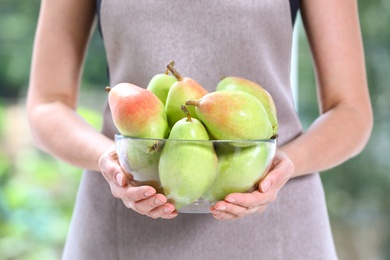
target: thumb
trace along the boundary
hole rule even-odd
[[[127,177],[124,173],[123,170],[120,165],[115,150],[111,149],[107,151],[99,158],[98,163],[100,169],[102,173],[108,182],[113,182],[122,187],[126,185],[127,181]]]
[[[115,175],[115,180],[118,185],[122,187],[125,186],[126,182],[125,179],[126,179],[123,173],[119,172],[118,171]]]
[[[282,187],[288,180],[292,175],[294,171],[294,166],[290,159],[283,152],[279,151],[276,154],[271,166],[270,170],[262,181],[259,186],[260,191],[264,193],[274,187]]]

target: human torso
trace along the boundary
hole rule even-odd
[[[239,76],[255,81],[269,91],[275,100],[279,121],[279,145],[300,134],[300,125],[294,109],[290,86],[290,62],[292,38],[292,26],[290,5],[284,0],[250,1],[163,1],[147,0],[141,3],[134,1],[102,1],[100,13],[101,29],[106,49],[110,78],[110,86],[122,82],[130,82],[145,88],[153,75],[164,72],[169,61],[174,60],[178,71],[184,76],[193,78],[209,91],[213,91],[222,76]],[[108,124],[113,120],[107,118],[105,128],[108,134],[112,135],[116,130]],[[107,111],[105,116],[110,117]]]

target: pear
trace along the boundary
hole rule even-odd
[[[271,140],[270,142],[264,142],[245,147],[239,147],[231,145],[228,143],[217,143],[216,150],[218,157],[218,166],[217,175],[214,182],[208,190],[202,197],[206,200],[213,201],[223,200],[228,194],[238,192],[242,193],[250,191],[265,175],[267,167],[274,155],[274,146]]]
[[[165,194],[169,200],[174,203],[177,210],[184,206],[189,205],[199,199],[204,192],[208,189],[213,182],[216,175],[217,167],[217,157],[212,142],[204,141],[209,139],[208,133],[202,123],[198,120],[191,117],[188,111],[186,111],[187,117],[180,120],[174,125],[161,153],[159,164],[159,177]],[[182,109],[186,110],[184,105]]]
[[[134,177],[138,181],[148,181],[153,180],[159,182],[158,167],[159,159],[161,154],[160,152],[150,153],[146,153],[142,150],[138,148],[142,146],[138,143],[137,145],[137,140],[132,140],[128,145],[127,154],[127,158],[130,170]]]
[[[169,89],[177,80],[174,76],[170,75],[169,74],[169,70],[167,69],[165,73],[158,74],[152,77],[152,78],[148,84],[147,89],[153,93],[161,100],[165,107],[165,105]],[[172,66],[174,65],[174,61],[171,61]]]
[[[178,120],[183,119],[183,113],[180,109],[181,105],[185,105],[185,102],[190,99],[199,99],[209,92],[201,86],[198,82],[191,78],[187,77],[182,77],[172,65],[171,63],[167,67],[177,79],[178,81],[170,87],[166,101],[165,107],[168,120],[168,124],[171,129]],[[198,118],[193,107],[189,107],[188,109],[192,118]]]
[[[188,100],[185,104],[195,106],[196,113],[199,119],[204,125],[213,138],[220,140],[260,140],[269,139],[272,135],[273,130],[264,107],[260,101],[252,95],[240,90],[223,90],[209,93],[198,100]]]
[[[121,134],[126,136],[148,138],[165,138],[169,135],[169,130],[167,126],[167,119],[163,103],[150,91],[129,83],[120,83],[110,89],[108,97],[109,104],[115,125]]]
[[[118,157],[120,164],[129,174],[128,179],[137,183],[136,186],[146,185],[153,186],[157,190],[161,189],[160,184],[158,172],[158,166],[160,155],[162,153],[158,152],[162,149],[163,144],[160,144],[160,150],[156,150],[155,152],[151,153],[144,151],[142,148],[145,141],[144,139],[131,139],[119,137],[116,136],[116,141]]]
[[[105,90],[109,92],[108,96],[108,100],[112,115],[113,121],[119,132],[123,135],[131,137],[163,139],[168,137],[169,133],[169,129],[164,105],[159,98],[150,91],[129,83],[120,83],[111,88],[107,87]],[[157,143],[155,140],[151,140],[143,150],[148,151],[152,151]]]
[[[258,84],[250,80],[238,77],[230,76],[222,79],[218,84],[216,89],[217,91],[224,90],[232,89],[241,90],[246,92],[256,97],[263,105],[267,113],[267,115],[272,125],[273,131],[273,135],[277,135],[278,129],[277,112],[275,104],[272,97],[267,90]]]

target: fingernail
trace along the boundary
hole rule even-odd
[[[123,186],[122,181],[123,183],[123,177],[121,173],[117,173],[115,177],[117,182],[120,186]]]
[[[172,210],[166,207],[164,207],[163,210],[164,213],[168,213],[172,211]]]
[[[145,193],[144,191],[144,195],[145,197],[149,197],[154,194],[150,191],[146,191]]]
[[[226,210],[226,206],[220,206],[215,209],[219,210]]]
[[[157,198],[154,200],[154,202],[156,205],[160,205],[164,203],[161,199]]]
[[[227,199],[226,197],[226,201],[230,202],[231,203],[237,202],[236,201],[236,199],[232,197],[228,197]]]
[[[261,188],[263,192],[267,191],[271,185],[271,181],[270,180],[266,180],[261,183]]]

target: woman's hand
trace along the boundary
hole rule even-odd
[[[263,212],[269,204],[273,202],[276,198],[279,190],[283,187],[293,174],[294,170],[293,164],[284,152],[277,150],[276,154],[271,166],[270,170],[265,178],[261,182],[258,189],[250,193],[234,193],[227,195],[224,201],[220,201],[210,208],[214,218],[220,220],[233,219],[237,219],[256,212]]]
[[[170,219],[176,217],[178,214],[173,204],[167,203],[167,199],[164,195],[156,193],[156,190],[150,186],[141,186],[137,187],[131,184],[131,181],[129,181],[125,171],[120,167],[117,154],[116,155],[115,146],[104,153],[99,160],[99,167],[103,175],[109,184],[114,197],[121,199],[126,207],[130,208],[139,213],[154,218],[161,218]]]

